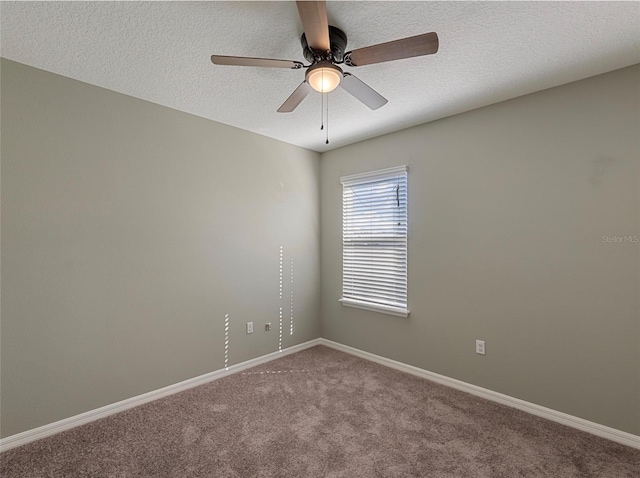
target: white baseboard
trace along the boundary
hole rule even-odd
[[[49,424],[4,438],[0,440],[0,452],[8,450],[88,423],[164,397],[186,390],[273,360],[320,344],[320,339],[316,339],[300,344],[237,364],[174,384],[105,406]]]
[[[143,394],[21,433],[0,439],[0,452],[5,451],[108,416],[212,381],[305,349],[318,345],[323,345],[371,361],[505,405],[563,424],[640,450],[640,436],[628,433],[506,395],[393,360],[325,339],[319,338],[234,365]]]
[[[620,443],[640,450],[640,436],[628,433],[564,413],[503,394],[413,366],[322,338],[318,340],[320,344],[349,354],[435,382],[505,405],[515,408],[546,419]]]

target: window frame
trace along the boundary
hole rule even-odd
[[[342,305],[396,316],[407,317],[410,312],[408,306],[408,186],[408,170],[407,165],[351,175],[341,177],[342,191],[342,295],[339,300]],[[360,186],[386,180],[391,180],[395,181],[400,178],[402,186],[407,194],[401,218],[405,220],[404,229],[404,235],[399,236],[404,239],[403,260],[399,261],[400,266],[404,261],[404,302],[403,306],[396,306],[354,297],[357,293],[352,290],[345,292],[345,275],[346,270],[345,245],[347,238],[345,234],[345,207],[353,207],[351,202],[347,204],[346,188],[353,186]],[[390,286],[382,294],[395,291],[394,286]],[[371,279],[380,277],[372,274]],[[350,261],[350,266],[354,268],[354,263]],[[395,272],[391,276],[398,276]],[[353,213],[351,217],[353,221]]]

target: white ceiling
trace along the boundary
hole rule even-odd
[[[387,98],[390,103],[373,112],[339,88],[329,95],[330,121],[330,145],[325,145],[324,133],[320,131],[321,95],[314,92],[292,113],[280,114],[275,111],[304,78],[304,70],[216,66],[209,61],[212,54],[303,60],[299,37],[303,31],[294,2],[4,2],[0,3],[2,57],[317,151],[325,150],[630,65],[640,63],[640,2],[328,2],[329,23],[345,30],[349,40],[347,50],[432,31],[438,32],[441,47],[436,55],[347,69]]]

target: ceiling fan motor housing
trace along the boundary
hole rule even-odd
[[[316,51],[310,48],[307,42],[306,36],[303,32],[301,39],[301,43],[303,48],[303,56],[311,63],[321,60],[332,60],[336,62],[342,62],[347,44],[347,37],[345,33],[337,27],[329,26],[330,47],[332,58],[327,58],[326,52],[322,52]]]

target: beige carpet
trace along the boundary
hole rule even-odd
[[[299,477],[536,477],[640,477],[640,450],[633,449],[324,347],[316,347],[213,382],[0,454],[0,476],[5,477]]]

